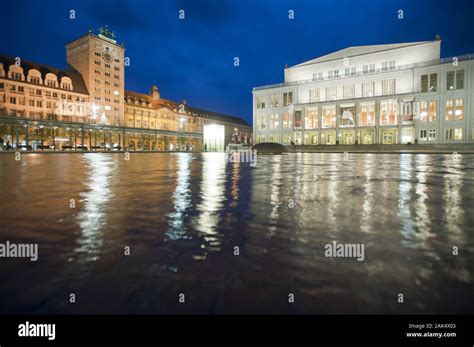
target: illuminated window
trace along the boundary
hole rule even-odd
[[[448,90],[456,90],[463,89],[464,87],[464,70],[459,70],[455,71],[447,71],[446,88]]]
[[[361,103],[360,108],[361,106],[361,110],[359,122],[359,126],[363,127],[366,126],[375,126],[375,102],[371,102],[373,103]]]
[[[284,113],[282,117],[283,128],[286,129],[291,129],[292,127],[292,121],[291,117],[289,113]]]
[[[316,108],[307,108],[305,111],[305,129],[317,129],[318,127],[318,109]]]
[[[403,102],[401,108],[402,106],[402,120],[403,124],[409,124],[413,123],[413,102],[411,101],[407,102]]]
[[[428,101],[430,102],[424,101],[420,102],[420,115],[419,117],[421,122],[432,122],[436,121],[437,117],[437,102],[438,101],[434,100],[432,101]]]
[[[258,115],[257,118],[257,130],[261,130],[265,129],[265,116],[263,115]]]
[[[273,94],[271,95],[270,96],[270,107],[276,108],[274,107],[279,107],[279,98],[278,94]]]
[[[428,140],[431,141],[435,141],[436,139],[436,130],[432,129],[433,130],[429,130],[428,135]]]
[[[429,87],[429,91],[432,92],[436,92],[437,90],[437,75],[436,73],[434,74],[430,74]]]
[[[294,128],[297,129],[301,129],[303,124],[302,116],[302,112],[301,110],[297,110],[295,111],[294,112]]]
[[[322,128],[335,128],[336,126],[336,106],[323,106],[322,109]]]
[[[340,109],[340,121],[339,126],[342,127],[354,127],[355,125],[355,106],[350,106],[344,107],[346,106],[341,106]]]
[[[464,108],[463,99],[459,98],[460,99],[450,99],[446,100],[445,119],[447,121],[459,121],[463,120],[464,110]]]
[[[273,130],[277,130],[279,127],[279,115],[277,114],[274,114],[270,115],[270,129]]]
[[[462,140],[462,128],[456,128],[454,129],[446,129],[446,140],[458,140],[456,141]]]
[[[398,105],[397,100],[384,100],[380,102],[380,125],[396,125],[397,123]]]

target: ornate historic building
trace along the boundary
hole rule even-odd
[[[32,149],[91,149],[95,150],[118,149],[136,150],[201,149],[203,142],[203,127],[207,124],[225,125],[227,142],[251,142],[252,132],[251,128],[246,122],[239,118],[190,107],[185,101],[180,103],[161,98],[157,87],[153,86],[148,95],[125,90],[125,75],[126,59],[124,46],[117,43],[113,35],[106,26],[97,36],[91,32],[66,45],[68,69],[59,69],[27,61],[18,57],[0,56],[0,137],[7,143],[15,148]],[[239,133],[237,138],[229,134]]]

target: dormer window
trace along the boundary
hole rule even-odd
[[[30,77],[30,82],[34,84],[40,84],[40,78],[35,76],[31,76],[33,77]]]
[[[18,72],[13,72],[12,75],[12,79],[21,81],[22,79],[22,74]]]
[[[56,82],[54,80],[48,79],[46,82],[47,86],[52,87],[56,87]]]
[[[65,76],[61,78],[60,87],[61,89],[68,90],[73,90],[73,87],[71,79],[68,77]]]

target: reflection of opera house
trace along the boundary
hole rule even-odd
[[[474,55],[440,59],[441,40],[437,37],[434,41],[353,47],[341,50],[285,69],[285,79],[284,83],[253,88],[253,115],[254,137],[256,142],[276,142],[287,144],[293,141],[297,144],[385,144],[408,143],[474,143],[474,97],[473,91]]]

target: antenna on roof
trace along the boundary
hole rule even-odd
[[[435,35],[435,40],[437,41],[441,40],[441,36],[438,34]]]

